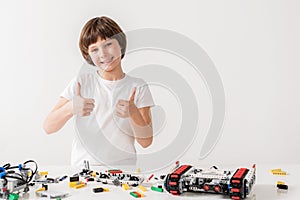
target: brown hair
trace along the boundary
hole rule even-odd
[[[122,30],[116,22],[109,18],[105,16],[101,16],[103,17],[96,17],[88,21],[84,26],[80,34],[79,47],[84,58],[89,64],[95,65],[90,57],[88,53],[88,49],[89,45],[94,43],[97,42],[98,36],[102,39],[112,38],[117,40],[121,48],[121,60],[124,56],[126,51],[127,40],[126,42],[126,36]]]

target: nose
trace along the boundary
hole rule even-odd
[[[107,56],[107,50],[105,48],[101,47],[100,49],[99,47],[98,56],[101,58],[106,58]]]

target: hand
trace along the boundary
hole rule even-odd
[[[116,109],[115,111],[116,115],[122,118],[127,118],[131,116],[136,112],[138,112],[138,108],[136,107],[134,103],[134,99],[136,91],[136,88],[133,88],[132,92],[129,98],[129,100],[119,100],[116,105]]]
[[[83,98],[81,95],[81,86],[79,82],[77,85],[77,87],[76,94],[73,99],[72,102],[72,112],[74,115],[83,116],[89,116],[93,110],[95,106],[94,101],[95,103],[94,99]]]

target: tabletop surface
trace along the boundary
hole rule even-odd
[[[297,194],[300,194],[300,185],[299,181],[300,177],[300,165],[289,165],[277,166],[257,165],[256,175],[257,179],[253,190],[251,194],[247,199],[254,200],[278,200],[276,199],[294,200],[299,199]],[[58,183],[52,183],[48,184],[48,193],[68,193],[69,195],[62,199],[72,199],[76,200],[83,199],[137,199],[128,194],[133,191],[139,191],[137,187],[132,187],[128,190],[124,190],[122,187],[111,184],[104,184],[100,182],[92,181],[87,183],[85,187],[77,189],[71,188],[69,186],[69,177],[79,172],[78,169],[71,168],[70,166],[44,166],[39,167],[39,171],[48,171],[48,177],[55,177],[67,175],[67,179]],[[222,199],[230,199],[229,196],[218,194],[197,193],[185,192],[179,196],[175,196],[165,191],[161,192],[153,191],[150,189],[151,185],[163,185],[163,180],[160,180],[160,175],[167,174],[163,172],[154,173],[154,177],[148,182],[144,181],[143,184],[148,191],[142,192],[145,196],[141,199],[158,199],[162,200],[175,199],[201,199],[205,200]],[[20,195],[19,199],[48,199],[36,196],[35,191],[41,187],[41,183],[34,186],[30,187],[30,191],[26,194]],[[269,170],[279,167],[288,173],[286,176],[274,176]],[[276,188],[277,181],[284,181],[288,186],[288,190],[281,190]],[[92,189],[98,187],[108,188],[109,192],[94,193]],[[105,172],[105,167],[95,167],[97,168],[90,167],[92,171]],[[144,177],[146,181],[151,174],[145,174],[141,173],[137,175]]]

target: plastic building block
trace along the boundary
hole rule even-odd
[[[76,182],[69,182],[69,187],[74,187],[79,184],[81,183],[78,181]]]
[[[69,187],[77,189],[78,189],[83,187],[87,184],[81,181],[76,181],[78,182],[71,182],[69,183]]]
[[[95,193],[99,193],[104,191],[105,190],[101,187],[97,187],[99,188],[93,188],[93,192]]]
[[[86,178],[86,182],[94,181],[95,179],[91,177],[90,178]]]
[[[76,185],[72,188],[78,189],[86,186],[86,184],[82,183],[77,185]]]
[[[147,180],[147,182],[151,180],[153,178],[154,174],[151,174]]]
[[[287,186],[284,182],[278,181],[277,184],[277,188],[279,189],[288,190],[288,184]]]
[[[67,178],[66,174],[64,177],[63,175],[60,179],[59,177],[59,181],[62,181],[66,179]]]
[[[19,194],[9,194],[9,196],[8,200],[18,200],[19,198]]]
[[[277,168],[279,169],[273,169],[269,171],[274,175],[286,176],[287,174],[284,170],[283,172],[281,168]]]
[[[0,173],[5,171],[5,168],[4,167],[0,167]]]
[[[70,177],[70,182],[75,182],[79,181],[79,176],[72,176],[74,177]]]
[[[129,190],[131,188],[127,185],[129,184],[122,184],[122,188],[125,190]]]
[[[140,197],[144,197],[145,195],[143,193],[135,191],[136,193],[140,195]]]
[[[288,185],[282,184],[277,184],[277,188],[279,189],[288,190]]]
[[[130,192],[130,195],[136,198],[138,198],[138,194],[137,194],[134,192]]]
[[[140,174],[141,171],[140,168],[137,168],[136,171],[137,174]]]
[[[122,170],[118,169],[112,169],[107,171],[110,173],[113,174],[123,173]]]
[[[117,179],[113,180],[112,183],[116,186],[120,186],[121,184],[121,182]]]
[[[143,191],[144,192],[148,191],[147,190],[146,188],[141,185],[139,185],[138,188],[139,189]]]
[[[130,195],[136,198],[140,198],[145,196],[143,193],[135,191],[131,192],[130,191]]]
[[[4,171],[0,173],[0,179],[6,176],[7,173]]]
[[[48,175],[48,171],[42,171],[44,172],[39,172],[39,175],[42,176],[47,176]]]
[[[157,187],[151,186],[151,190],[159,192],[163,192],[163,188],[159,187]]]

